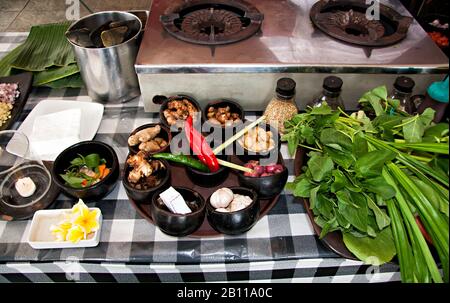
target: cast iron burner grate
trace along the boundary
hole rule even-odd
[[[310,17],[315,26],[327,34],[339,40],[363,46],[378,47],[395,44],[406,37],[409,26],[413,20],[412,18],[403,16],[390,7],[380,4],[380,16],[379,20],[369,20],[366,16],[366,12],[369,6],[364,0],[320,0],[312,6],[310,13]]]
[[[254,6],[243,1],[209,0],[193,0],[168,9],[165,14],[159,17],[165,30],[178,39],[195,44],[212,45],[228,44],[240,41],[252,36],[259,30],[264,16]]]

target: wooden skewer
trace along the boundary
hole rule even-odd
[[[249,172],[249,173],[253,172],[253,170],[249,168],[242,166],[226,161],[219,159],[217,159],[219,164],[223,166],[225,166],[233,169],[240,170],[245,172]]]
[[[227,140],[219,146],[213,150],[213,153],[216,155],[242,136],[249,130],[254,127],[260,123],[264,120],[265,120],[266,116],[262,116],[256,120],[234,135]]]

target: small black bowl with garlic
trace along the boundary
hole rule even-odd
[[[224,234],[235,235],[244,233],[251,229],[256,223],[259,217],[260,205],[257,193],[254,190],[242,187],[235,187],[225,188],[225,187],[217,190],[209,197],[206,203],[207,219],[210,225],[217,231]]]

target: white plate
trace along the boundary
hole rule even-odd
[[[81,240],[77,243],[73,243],[69,241],[59,242],[54,240],[53,236],[50,231],[51,225],[56,225],[64,219],[64,214],[71,211],[70,209],[40,210],[36,212],[33,217],[30,230],[28,236],[28,244],[35,249],[71,248],[94,247],[98,245],[100,241],[100,234],[102,222],[102,215],[100,209],[96,208],[88,208],[91,210],[97,210],[98,212],[97,219],[99,223],[99,228],[91,239]]]
[[[92,140],[95,136],[100,125],[102,119],[104,108],[102,104],[90,102],[55,100],[41,100],[28,115],[21,125],[18,130],[23,133],[28,137],[30,137],[33,131],[33,127],[36,117],[62,111],[70,109],[81,109],[80,134],[80,142],[83,141]],[[41,160],[48,161],[54,161],[58,155],[48,156],[38,155],[41,156]],[[15,148],[12,144],[7,146],[8,152],[15,154]],[[70,147],[68,145],[64,148]]]

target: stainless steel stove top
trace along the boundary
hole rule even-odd
[[[393,46],[371,49],[344,43],[334,39],[314,28],[310,20],[309,11],[316,0],[246,0],[256,7],[264,16],[260,32],[245,40],[231,44],[212,47],[194,44],[179,40],[164,30],[159,18],[170,6],[179,4],[186,1],[154,0],[145,32],[136,63],[136,72],[145,74],[164,73],[230,73],[279,72],[292,73],[305,72],[406,73],[442,73],[448,70],[448,59],[433,42],[416,21],[411,24],[406,38]],[[411,16],[398,0],[380,1],[393,8],[403,15]]]

